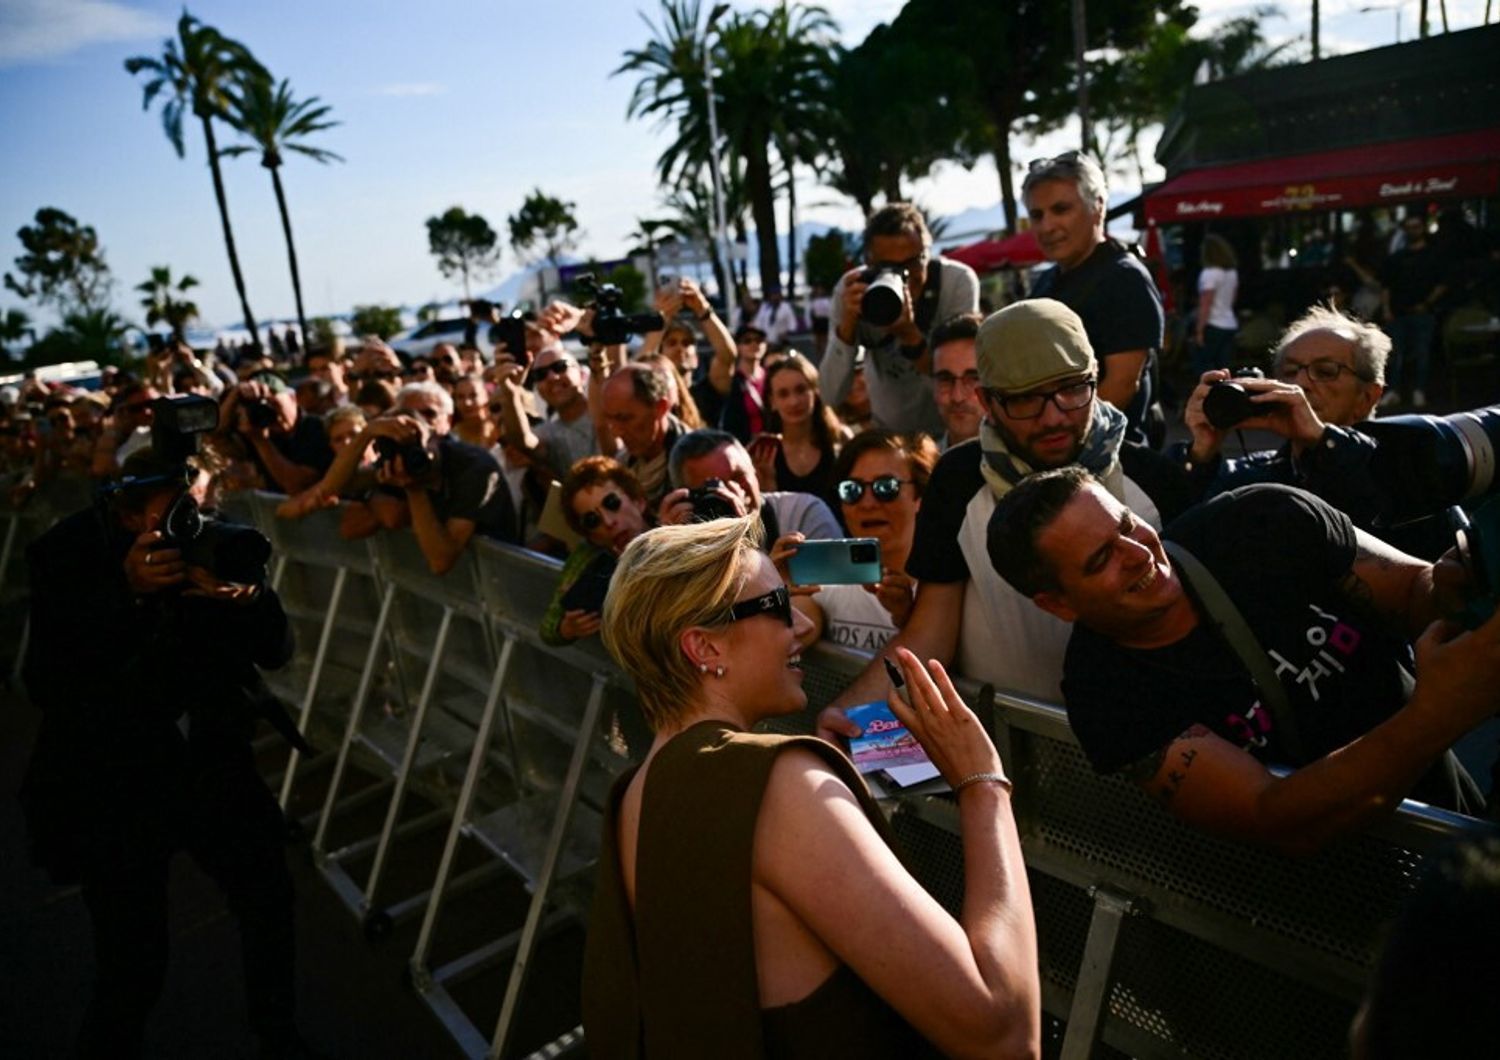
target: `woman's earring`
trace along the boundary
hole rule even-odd
[[[700,662],[698,665],[699,672],[703,674],[707,674],[709,669],[707,664]]]
[[[725,667],[721,665],[715,667],[715,675],[717,678],[721,678],[725,676]]]

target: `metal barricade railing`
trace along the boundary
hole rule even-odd
[[[1491,830],[1490,826],[1408,803],[1390,820],[1308,859],[1293,859],[1202,835],[1178,823],[1130,784],[1092,772],[1059,708],[959,683],[971,704],[993,699],[992,732],[1016,784],[1015,808],[1037,913],[1044,1008],[1068,1023],[1064,1057],[1090,1056],[1100,1042],[1141,1057],[1241,1057],[1342,1054],[1349,1019],[1371,973],[1382,932],[1435,847],[1461,834]],[[597,813],[610,780],[646,747],[644,728],[620,674],[596,644],[547,647],[535,633],[558,576],[556,562],[510,547],[476,540],[460,566],[441,579],[428,573],[409,533],[385,533],[372,540],[370,576],[382,589],[360,656],[359,677],[316,842],[320,842],[361,719],[381,655],[422,690],[406,707],[404,753],[390,756],[392,796],[380,842],[388,859],[404,786],[429,762],[418,752],[429,711],[435,757],[466,765],[451,808],[435,811],[450,825],[431,891],[408,900],[407,911],[426,911],[411,965],[413,981],[468,1055],[500,1056],[507,1047],[535,946],[559,911],[580,908],[583,893],[560,898],[559,881],[597,855]],[[509,935],[433,967],[432,928],[463,879],[454,875],[457,847],[467,838],[529,885],[532,895],[525,922]],[[941,902],[956,913],[962,902],[963,862],[955,804],[947,797],[904,796],[894,800],[893,823],[915,873]],[[803,655],[809,711],[768,726],[779,731],[810,731],[817,709],[840,692],[868,660],[858,653],[822,645]],[[486,1039],[448,994],[445,984],[509,957],[512,966],[495,1033]],[[284,587],[327,529],[313,521],[272,528],[288,564],[281,572]],[[380,884],[377,863],[359,901]]]

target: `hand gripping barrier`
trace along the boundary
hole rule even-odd
[[[315,580],[306,600],[298,599],[299,566],[314,566],[329,528],[307,521],[276,527],[273,537],[286,560],[280,583],[320,635],[333,622],[332,646],[346,633],[353,648],[323,650],[325,674],[338,656],[360,669],[353,701],[300,688],[316,730],[325,699],[344,732],[334,778],[353,757],[384,764],[394,794],[380,842],[389,860],[401,791],[427,768],[450,780],[467,759],[451,810],[434,811],[449,827],[430,893],[409,900],[425,912],[411,965],[413,983],[468,1056],[507,1056],[529,966],[548,929],[583,907],[597,844],[598,813],[612,777],[643,753],[649,740],[622,676],[593,641],[564,649],[542,645],[535,632],[560,568],[556,561],[484,540],[470,544],[470,560],[442,579],[428,574],[409,534],[382,534],[369,545],[369,584],[378,587],[378,615],[349,607],[349,588],[336,609],[332,586],[319,612]],[[1408,802],[1391,820],[1298,861],[1193,833],[1124,781],[1093,774],[1058,707],[959,683],[976,708],[992,701],[991,729],[1016,786],[1015,803],[1038,925],[1044,1008],[1068,1023],[1062,1056],[1085,1057],[1104,1045],[1141,1057],[1343,1056],[1348,1023],[1373,967],[1383,932],[1432,850],[1459,835],[1494,832],[1490,826]],[[465,881],[456,871],[465,842],[521,878],[532,893],[524,923],[506,936],[433,966],[434,936],[444,902]],[[894,826],[920,879],[951,911],[962,906],[963,868],[956,809],[947,797],[904,797],[890,802]],[[809,732],[813,717],[867,662],[859,653],[821,646],[803,655],[809,711],[768,727]],[[449,986],[475,970],[510,958],[511,970],[495,1031],[487,1039],[447,992]],[[392,754],[363,730],[389,723],[379,703],[362,710],[382,655],[396,685],[422,689],[414,700],[388,687],[403,708],[404,754]],[[535,1055],[558,1055],[580,1044],[576,1029]],[[334,808],[335,781],[319,821],[319,842]],[[296,680],[316,674],[317,652]],[[361,894],[374,894],[377,872]]]

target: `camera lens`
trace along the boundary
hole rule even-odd
[[[900,272],[892,269],[882,269],[870,280],[861,302],[861,315],[864,320],[876,327],[885,328],[892,326],[900,318],[904,303],[904,278]]]
[[[878,562],[878,546],[867,541],[850,545],[850,554],[851,562],[855,564],[866,564]]]
[[[1221,431],[1233,428],[1256,413],[1256,408],[1250,399],[1250,394],[1242,385],[1232,382],[1219,382],[1210,387],[1203,401],[1203,412],[1211,425]]]

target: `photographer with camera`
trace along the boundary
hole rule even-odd
[[[1382,395],[1391,340],[1378,328],[1326,307],[1315,306],[1288,327],[1274,350],[1271,380],[1254,375],[1233,377],[1222,368],[1205,372],[1186,404],[1185,419],[1192,441],[1175,443],[1168,455],[1188,469],[1205,500],[1242,485],[1270,482],[1305,488],[1347,514],[1362,530],[1374,531],[1383,491],[1371,476],[1371,459],[1377,443],[1353,427],[1372,418]],[[1287,439],[1281,447],[1235,458],[1222,456],[1223,443],[1231,430],[1264,429]]]
[[[379,487],[366,502],[374,521],[361,531],[357,522],[344,522],[345,536],[366,536],[379,528],[396,529],[410,525],[432,572],[441,575],[451,570],[475,533],[517,544],[519,537],[515,508],[497,459],[488,451],[459,441],[450,435],[453,407],[451,396],[437,383],[414,383],[400,390],[393,412],[369,422],[349,446],[321,487],[330,495],[336,495],[358,468],[358,457],[370,443],[376,450],[375,477]]]
[[[230,390],[224,398],[219,430],[224,434],[234,430],[245,443],[249,458],[259,471],[267,489],[291,495],[312,486],[332,463],[333,456],[322,419],[302,412],[292,391],[281,377],[274,372],[262,370]]]
[[[59,883],[79,882],[92,923],[97,977],[76,1053],[84,1057],[139,1057],[146,1021],[162,989],[167,964],[169,862],[183,850],[222,888],[239,923],[250,1022],[265,1056],[302,1056],[294,1024],[293,884],[283,859],[284,821],[255,764],[250,741],[257,717],[264,717],[304,752],[308,749],[256,670],[282,667],[292,655],[292,632],[276,594],[264,581],[270,543],[254,530],[220,523],[199,510],[210,479],[182,450],[156,444],[126,461],[125,476],[102,494],[98,504],[63,520],[29,547],[31,635],[24,665],[25,688],[44,716],[20,796],[36,861]],[[219,410],[209,398],[177,420],[178,439],[211,429]],[[158,423],[183,407],[155,410]]]
[[[861,352],[875,426],[906,433],[920,430],[936,438],[944,432],[934,399],[929,338],[935,325],[956,315],[978,311],[978,279],[972,270],[964,264],[931,255],[931,236],[919,209],[908,203],[890,203],[869,216],[863,239],[868,267],[852,270],[840,279],[832,295],[832,329],[821,365],[825,400],[835,408],[845,400]]]

